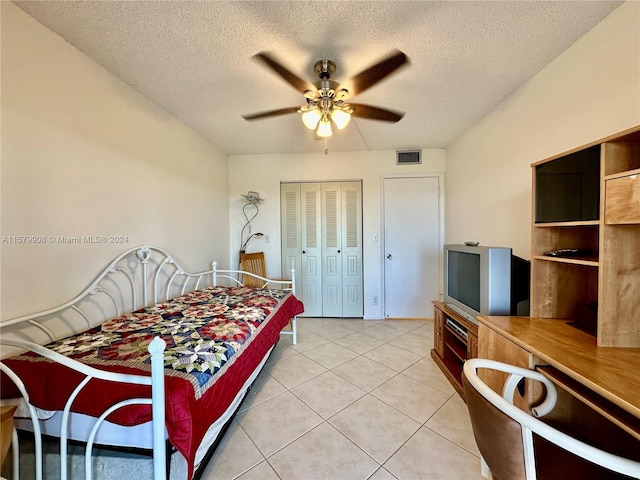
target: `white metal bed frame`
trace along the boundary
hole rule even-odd
[[[74,298],[58,307],[0,322],[0,345],[14,347],[15,353],[30,350],[86,375],[66,402],[63,412],[60,439],[60,479],[68,479],[67,463],[69,418],[72,405],[77,396],[91,379],[152,386],[151,398],[138,398],[128,399],[111,406],[97,419],[86,442],[85,455],[85,479],[92,480],[91,458],[96,435],[105,418],[114,411],[127,405],[140,404],[152,404],[153,454],[153,480],[165,480],[167,472],[164,377],[164,357],[165,343],[157,336],[148,347],[151,357],[151,376],[112,373],[94,368],[41,346],[98,325],[111,318],[208,286],[216,286],[221,278],[225,284],[242,286],[243,275],[262,279],[265,288],[273,284],[284,290],[291,290],[295,295],[295,269],[291,270],[291,280],[274,280],[238,270],[222,270],[217,268],[217,262],[212,262],[212,270],[196,273],[185,272],[165,250],[151,246],[138,246],[121,253],[99,274],[87,288]],[[36,409],[30,404],[28,392],[19,377],[0,361],[0,368],[16,385],[26,403],[33,424],[35,456],[35,472],[37,480],[43,479],[42,456],[42,438]],[[17,431],[13,431],[13,479],[19,479],[19,445]],[[292,334],[293,345],[297,342],[296,317],[291,322],[291,331],[282,331],[281,334]],[[83,320],[83,325],[77,326],[77,317]],[[149,301],[149,292],[152,288],[153,300]]]

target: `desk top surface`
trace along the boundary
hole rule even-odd
[[[640,419],[640,348],[597,347],[596,338],[568,324],[567,320],[529,317],[491,316],[479,317],[479,322],[494,330],[537,357]]]

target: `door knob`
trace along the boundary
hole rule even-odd
[[[387,254],[386,258],[389,259],[393,258],[392,257],[392,255],[391,254]]]
[[[306,254],[306,250],[305,252],[303,249],[302,254]]]
[[[337,250],[337,253],[341,253],[341,251],[339,250]]]

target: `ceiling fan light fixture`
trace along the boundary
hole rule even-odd
[[[322,119],[320,121],[318,125],[317,132],[316,132],[319,137],[328,137],[332,135],[331,123],[327,115],[324,115]]]
[[[315,130],[322,117],[321,112],[315,107],[308,110],[302,112],[302,120],[304,124],[308,129]]]
[[[331,118],[335,124],[338,129],[341,130],[345,128],[349,124],[351,117],[350,113],[342,109],[334,108],[331,113]]]

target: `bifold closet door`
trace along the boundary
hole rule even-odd
[[[341,224],[339,248],[341,257],[342,317],[363,317],[363,274],[362,251],[362,182],[341,182],[340,224]]]
[[[281,184],[282,244],[283,271],[293,263],[296,267],[296,292],[305,305],[305,316],[343,317],[362,316],[363,309],[362,296],[362,250],[361,245],[362,217],[361,182],[325,182],[321,183]]]

